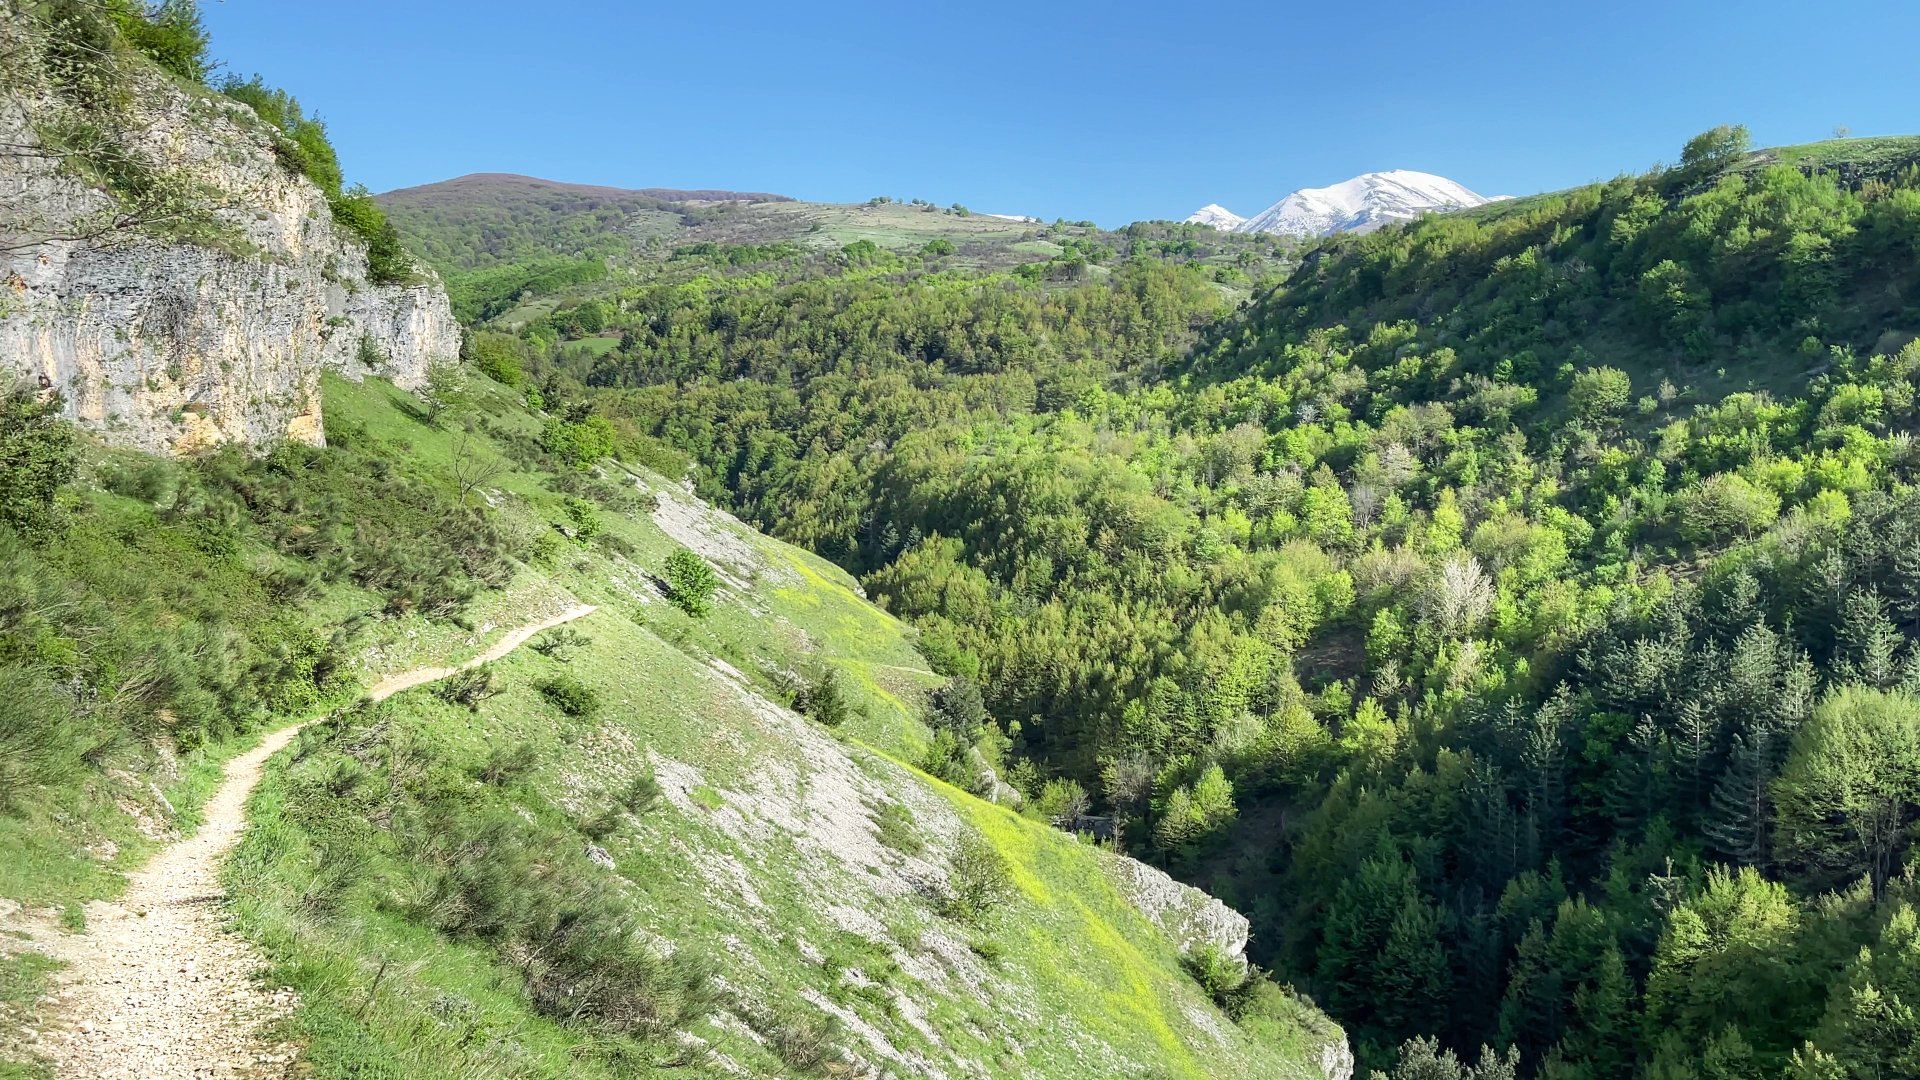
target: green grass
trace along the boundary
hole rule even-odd
[[[621,338],[617,335],[611,336],[594,336],[566,342],[568,348],[583,348],[592,356],[603,356],[615,349],[619,345]]]
[[[21,1019],[29,1015],[37,1002],[48,990],[48,975],[59,968],[59,963],[32,951],[10,954],[0,952],[0,1032],[13,1030]],[[0,1041],[0,1080],[50,1080],[53,1074],[48,1066],[21,1051],[13,1051]]]
[[[1758,151],[1741,166],[1744,170],[1778,163],[1797,167],[1828,168],[1843,164],[1863,175],[1882,175],[1897,169],[1920,164],[1920,136],[1880,136],[1830,140]]]

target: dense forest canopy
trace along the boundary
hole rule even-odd
[[[1920,1072],[1920,944],[1908,852],[1920,817],[1920,445],[1920,140],[1855,140],[1755,153],[1731,127],[1690,142],[1676,167],[1284,251],[1233,248],[1189,225],[1056,232],[1039,261],[957,263],[937,246],[704,243],[546,290],[559,298],[471,336],[470,357],[490,374],[606,422],[616,445],[692,476],[703,493],[861,573],[871,595],[918,625],[924,650],[955,682],[928,706],[939,735],[923,767],[981,792],[1011,783],[1031,811],[1067,823],[1111,816],[1121,842],[1252,913],[1257,958],[1328,1007],[1352,1032],[1363,1062],[1410,1076],[1882,1077]],[[496,315],[526,298],[501,265]],[[528,278],[562,269],[558,250],[522,262]]]

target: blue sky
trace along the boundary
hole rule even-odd
[[[1183,214],[1210,201],[1250,215],[1296,187],[1325,185],[1364,171],[1405,167],[1447,175],[1487,195],[1555,189],[1674,159],[1685,137],[1720,122],[1747,122],[1761,145],[1819,140],[1845,124],[1857,135],[1920,132],[1920,72],[1908,47],[1920,38],[1920,3],[1860,0],[1841,9],[1772,0],[1587,4],[1494,2],[1254,3],[1092,2],[835,4],[727,0],[662,4],[390,0],[202,0],[216,55],[242,76],[257,71],[327,119],[350,176],[379,191],[479,171],[509,171],[590,183],[773,191],[813,200],[856,201],[878,194],[963,202],[978,210],[1093,219],[1105,225]]]

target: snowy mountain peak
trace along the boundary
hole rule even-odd
[[[1187,223],[1205,224],[1221,231],[1236,231],[1247,219],[1217,204],[1210,204],[1196,211],[1183,220]]]
[[[1368,173],[1329,187],[1300,189],[1232,229],[1240,233],[1260,232],[1299,237],[1324,236],[1339,232],[1366,232],[1428,212],[1474,207],[1492,201],[1445,177],[1409,170]]]

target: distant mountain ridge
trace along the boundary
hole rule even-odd
[[[380,200],[426,201],[436,194],[456,194],[470,196],[483,193],[504,194],[552,194],[605,199],[642,198],[671,202],[792,202],[792,197],[773,193],[736,191],[717,189],[628,188],[571,183],[512,173],[485,172],[468,174],[446,180],[380,193]]]
[[[1424,213],[1475,207],[1494,201],[1444,177],[1412,170],[1393,170],[1363,174],[1332,186],[1296,190],[1252,217],[1243,219],[1215,203],[1200,209],[1186,219],[1227,231],[1299,237],[1320,237],[1342,232],[1368,232],[1396,222],[1410,220]]]

